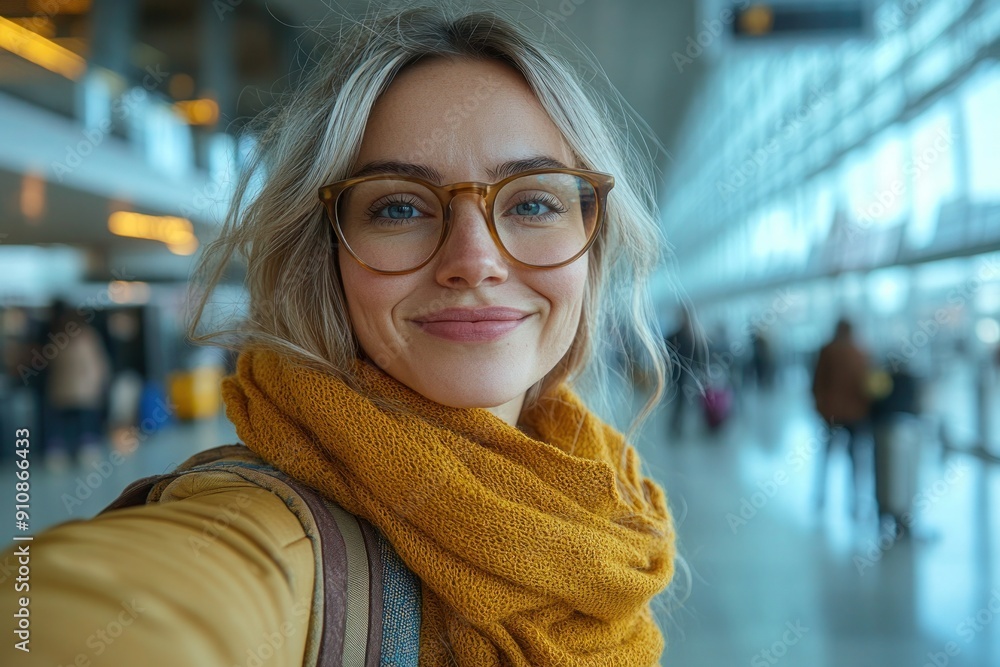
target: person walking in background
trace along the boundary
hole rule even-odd
[[[764,391],[769,390],[773,387],[775,372],[775,364],[774,355],[770,341],[765,333],[756,328],[751,331],[751,353],[749,368],[757,388]]]
[[[51,359],[46,390],[46,399],[49,405],[51,417],[50,436],[46,447],[47,463],[59,468],[65,458],[77,459],[83,449],[98,446],[102,438],[102,415],[110,374],[110,363],[106,349],[99,333],[81,317],[70,310],[64,302],[56,301],[53,306],[49,338],[59,351]]]
[[[675,384],[676,390],[673,394],[670,422],[670,432],[675,436],[680,436],[683,431],[685,406],[690,404],[695,395],[702,393],[697,390],[698,380],[694,370],[700,368],[704,360],[703,346],[699,344],[691,314],[687,306],[680,308],[680,324],[666,339],[667,346],[671,360],[671,377]]]
[[[733,399],[736,389],[736,376],[734,369],[735,358],[731,352],[730,340],[724,323],[720,322],[715,325],[713,334],[707,343],[707,361],[704,366],[705,385],[702,391],[701,404],[705,424],[711,434],[718,431],[728,419],[732,409]]]
[[[837,322],[834,338],[820,350],[815,370],[812,387],[816,410],[829,428],[829,436],[819,472],[817,504],[820,509],[824,506],[829,460],[836,433],[841,430],[847,433],[847,451],[851,461],[854,478],[854,487],[851,499],[852,514],[858,516],[858,495],[865,477],[865,462],[871,453],[865,449],[870,407],[870,399],[868,389],[869,361],[867,355],[854,340],[852,323],[843,317]]]

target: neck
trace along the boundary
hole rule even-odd
[[[487,407],[485,409],[512,426],[516,427],[519,420],[525,396],[525,394],[520,394],[512,400],[497,406]]]

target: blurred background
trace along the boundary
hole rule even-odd
[[[539,35],[557,25],[590,51],[657,138],[658,195],[672,258],[651,290],[664,333],[678,360],[668,397],[638,435],[637,446],[671,499],[691,579],[657,607],[669,640],[664,665],[1000,665],[1000,45],[1000,0],[668,0],[543,0],[510,5]],[[32,531],[97,513],[133,479],[171,469],[196,451],[237,439],[222,413],[217,384],[233,363],[225,353],[191,347],[183,337],[187,282],[193,263],[221,223],[233,182],[255,140],[239,130],[288,87],[318,39],[313,29],[331,10],[320,0],[0,0],[0,433],[0,498],[14,498],[14,429],[31,429]],[[627,342],[612,358],[622,372],[609,419],[626,425],[651,388],[647,369],[633,362]],[[240,275],[232,275],[216,301],[240,303]],[[336,4],[337,14],[362,14],[369,3]]]

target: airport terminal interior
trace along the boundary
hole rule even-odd
[[[674,583],[653,605],[667,642],[662,665],[719,667],[732,665],[997,667],[1000,663],[1000,0],[621,0],[540,0],[497,4],[544,36],[547,30],[581,50],[568,57],[597,64],[640,120],[630,128],[655,164],[659,222],[668,246],[650,293],[674,360],[664,396],[645,420],[630,431],[656,383],[627,338],[604,354],[613,376],[580,387],[606,420],[631,435],[650,475],[667,493],[677,530],[679,559]],[[219,380],[234,369],[234,354],[187,341],[191,268],[222,225],[236,178],[255,146],[249,120],[282,97],[322,43],[322,22],[366,13],[370,2],[301,0],[0,0],[0,472],[0,511],[13,513],[16,429],[31,430],[32,532],[98,514],[134,479],[168,471],[200,450],[239,440],[219,397]],[[827,428],[819,398],[828,367],[846,363],[837,353],[864,360],[865,414],[847,428]],[[215,291],[206,324],[225,321],[246,306],[241,274],[236,271]],[[59,323],[67,311],[83,316],[81,371],[61,368],[70,339]],[[67,402],[69,394],[88,396],[86,410]],[[5,548],[15,535],[0,530]]]

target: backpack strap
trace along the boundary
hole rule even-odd
[[[102,513],[158,501],[167,485],[182,475],[201,472],[224,471],[233,473],[278,495],[299,519],[312,543],[316,562],[313,608],[304,664],[319,667],[339,667],[346,666],[376,667],[380,664],[383,635],[383,606],[384,584],[379,545],[374,528],[325,498],[316,491],[263,462],[242,445],[218,447],[198,454],[184,462],[173,472],[141,478],[130,484]]]
[[[370,600],[370,566],[364,538],[359,524],[356,519],[341,508],[331,503],[326,506],[337,525],[345,547],[346,563],[346,571],[356,573],[348,577],[345,604],[345,631],[343,639],[343,665],[365,665],[368,640]]]

